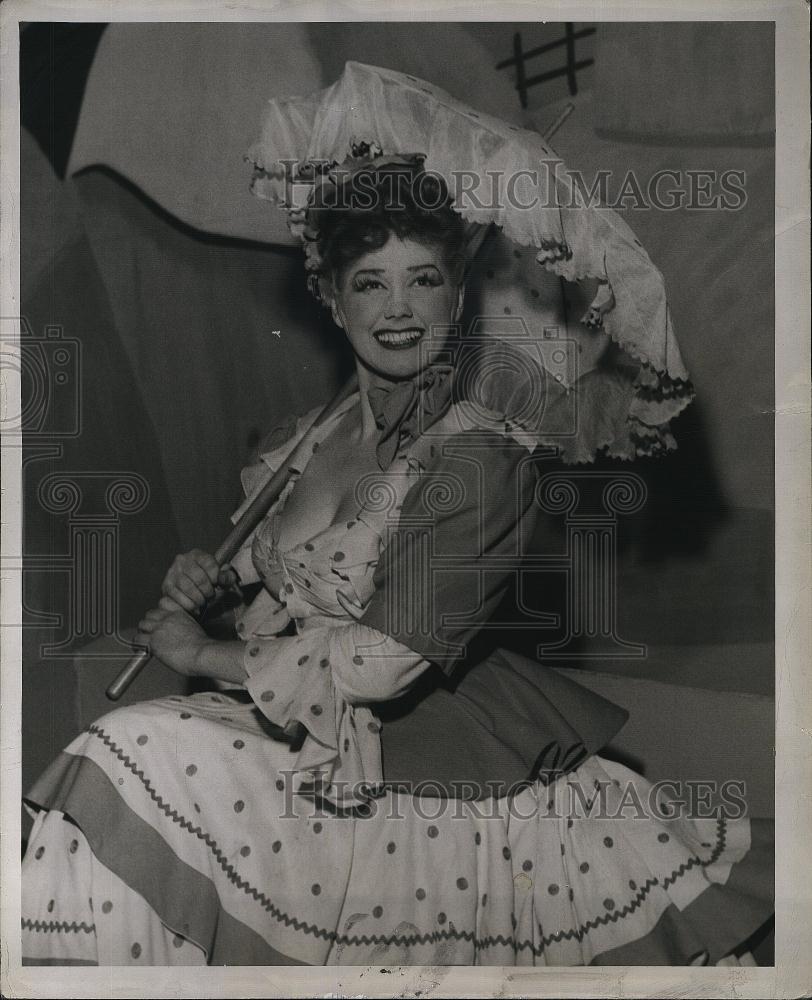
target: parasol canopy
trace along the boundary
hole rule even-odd
[[[260,137],[247,155],[253,165],[252,193],[288,210],[291,229],[314,254],[315,237],[308,213],[316,189],[324,183],[339,184],[380,157],[419,156],[425,170],[443,176],[457,211],[480,237],[470,240],[475,252],[466,283],[479,297],[472,334],[492,336],[534,363],[545,379],[546,405],[522,427],[530,444],[556,444],[567,462],[591,461],[600,450],[620,459],[656,454],[676,446],[667,424],[692,399],[693,392],[674,333],[662,276],[628,225],[612,210],[593,202],[540,134],[470,108],[437,87],[412,75],[350,61],[334,85],[305,96],[270,100]]]

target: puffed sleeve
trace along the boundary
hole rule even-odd
[[[465,658],[468,646],[486,622],[518,575],[522,556],[527,550],[538,511],[534,499],[538,472],[526,445],[505,433],[469,428],[438,441],[424,471],[405,496],[396,529],[391,532],[374,575],[375,591],[360,621],[450,672]]]
[[[382,780],[380,724],[370,705],[390,699],[413,684],[429,665],[421,656],[363,624],[338,622],[334,625],[316,625],[295,636],[266,637],[252,636],[246,643],[243,662],[247,677],[244,686],[259,709],[273,725],[283,730],[296,721],[305,728],[307,736],[290,761],[291,772],[318,771],[335,783],[339,777],[356,782],[376,783]]]

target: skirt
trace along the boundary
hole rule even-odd
[[[23,863],[23,953],[25,965],[73,965],[656,965],[737,964],[736,951],[773,913],[771,822],[722,813],[697,819],[664,800],[659,790],[625,766],[593,753],[564,774],[526,782],[503,795],[483,799],[424,796],[392,786],[372,790],[362,808],[335,808],[327,800],[296,793],[288,745],[270,737],[255,705],[225,691],[163,698],[110,712],[70,744],[25,799],[35,822]]]

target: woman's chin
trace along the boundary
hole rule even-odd
[[[426,367],[428,362],[419,349],[419,344],[408,348],[390,349],[379,347],[373,354],[359,358],[363,363],[376,374],[388,379],[404,379],[413,377]]]

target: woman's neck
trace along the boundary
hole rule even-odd
[[[368,368],[356,357],[356,367],[358,375],[358,384],[360,396],[360,419],[359,440],[366,440],[376,438],[379,432],[372,409],[369,402],[367,394],[368,390],[374,387],[391,388],[397,384],[399,380],[389,379]]]

